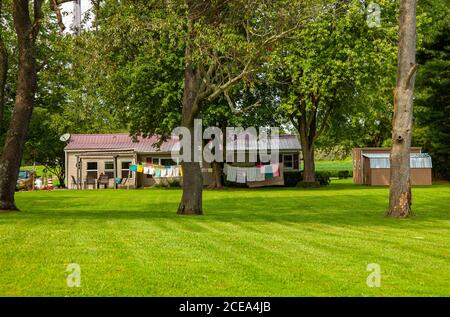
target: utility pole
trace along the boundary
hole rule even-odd
[[[81,0],[74,0],[73,5],[73,25],[74,33],[78,35],[81,33]]]

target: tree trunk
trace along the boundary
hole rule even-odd
[[[183,99],[182,120],[182,126],[189,129],[191,136],[191,162],[182,162],[183,178],[183,192],[181,201],[178,210],[178,214],[183,215],[203,215],[202,203],[203,177],[199,163],[194,161],[194,140],[195,136],[194,131],[194,120],[198,112],[199,106],[197,102],[197,96],[200,82],[198,70],[194,69],[192,62],[192,44],[188,43],[185,50],[185,58],[186,62],[185,71],[185,78]]]
[[[0,210],[8,211],[17,210],[14,199],[15,190],[28,128],[32,114],[36,90],[37,90],[37,77],[35,61],[34,37],[37,33],[37,28],[39,23],[35,21],[35,28],[33,28],[29,14],[28,0],[15,0],[13,3],[13,15],[19,50],[19,61],[17,85],[15,104],[0,163]]]
[[[413,96],[416,68],[415,58],[416,46],[416,0],[400,0],[400,19],[397,81],[396,88],[394,92],[394,111],[393,122],[392,145],[390,163],[390,189],[389,210],[387,215],[391,217],[408,217],[411,213],[411,202],[412,198],[411,194],[410,171],[410,152],[412,129],[412,118]]]
[[[5,44],[4,43],[2,35],[0,30],[0,136],[2,135],[4,127],[3,126],[4,115],[5,105],[5,90],[7,77],[8,63],[8,56]],[[2,17],[2,0],[0,0],[0,20]]]
[[[302,146],[302,152],[304,164],[303,181],[305,183],[314,183],[315,181],[315,170],[314,149],[314,145],[306,143],[305,141],[306,144],[301,144]]]
[[[219,162],[215,162],[215,160],[212,164],[212,183],[207,187],[210,189],[220,189],[223,187],[223,183],[222,179],[223,171],[222,164]]]

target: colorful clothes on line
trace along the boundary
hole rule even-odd
[[[265,165],[265,177],[266,179],[270,179],[274,177],[272,167],[271,165],[267,165],[266,167]]]
[[[137,170],[137,166],[135,165],[130,165],[130,171],[132,172],[136,172]]]
[[[138,173],[142,173],[143,171],[143,166],[142,165],[138,165],[137,167],[137,171]]]
[[[161,169],[160,168],[156,168],[155,171],[155,177],[161,177]]]

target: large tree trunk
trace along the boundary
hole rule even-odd
[[[0,29],[0,136],[3,132],[3,125],[5,105],[5,90],[7,77],[8,63],[8,56],[5,43],[4,43],[2,35]],[[0,0],[0,20],[2,17],[2,0]]]
[[[408,217],[411,213],[411,202],[412,198],[411,194],[410,171],[410,152],[412,129],[412,116],[413,96],[416,68],[415,58],[416,46],[416,0],[400,0],[400,26],[399,33],[398,64],[397,83],[394,95],[394,113],[393,122],[392,145],[390,163],[390,189],[389,210],[387,214],[392,217]]]
[[[308,183],[312,184],[316,182],[315,175],[314,143],[316,139],[317,131],[317,124],[316,126],[317,118],[317,111],[315,110],[317,106],[318,99],[312,98],[314,102],[314,108],[308,111],[306,108],[306,104],[303,100],[299,106],[300,115],[297,119],[297,129],[299,133],[303,159],[304,163],[303,178],[303,183],[308,185]]]
[[[312,144],[308,144],[308,142],[303,142],[306,144],[301,144],[302,148],[302,152],[304,164],[303,178],[303,182],[306,183],[311,183],[315,182],[315,170],[314,149],[314,145]]]
[[[181,201],[178,210],[178,214],[185,215],[203,215],[202,203],[203,177],[199,163],[194,161],[194,140],[195,136],[194,129],[194,120],[199,108],[197,97],[200,82],[198,70],[194,69],[192,63],[192,44],[187,44],[185,52],[186,67],[185,70],[185,79],[183,99],[182,120],[182,126],[189,129],[191,136],[191,162],[182,162],[183,178],[183,192]]]
[[[14,0],[13,5],[13,14],[19,49],[19,63],[16,95],[15,104],[0,163],[0,210],[8,211],[17,210],[14,200],[15,189],[21,162],[26,136],[32,113],[37,85],[37,77],[35,61],[35,39],[39,22],[35,21],[33,28],[29,14],[29,5],[28,0]],[[37,8],[35,3],[35,10],[41,10]],[[35,14],[40,20],[40,15]]]

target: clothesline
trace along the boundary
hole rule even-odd
[[[280,176],[280,169],[279,164],[262,165],[258,165],[254,167],[234,167],[225,163],[224,172],[227,176],[227,181],[239,183],[254,182],[263,182],[267,179]]]
[[[155,177],[183,177],[182,167],[179,165],[167,166],[150,164],[148,163],[141,163],[137,165],[130,165],[130,171],[133,172],[142,173],[146,175],[151,175]]]

